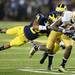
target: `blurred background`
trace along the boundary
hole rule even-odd
[[[32,20],[37,13],[41,13],[45,15],[47,15],[50,11],[54,9],[54,8],[57,4],[62,3],[66,4],[68,6],[68,10],[74,10],[75,8],[74,9],[75,5],[75,0],[0,0],[0,20],[8,20],[12,21],[10,20],[14,21],[12,20],[17,21],[28,21]]]

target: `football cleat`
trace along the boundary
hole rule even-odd
[[[64,68],[65,67],[60,66],[58,70],[60,72],[66,72]]]
[[[34,52],[38,51],[38,46],[34,46],[30,51],[29,53],[29,57],[32,58],[32,56],[36,53]]]
[[[50,66],[48,66],[48,70],[51,71],[52,69],[52,65]]]

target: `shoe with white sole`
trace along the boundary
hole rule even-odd
[[[29,57],[32,58],[32,56],[36,53],[34,52],[38,51],[38,46],[34,46],[30,51],[29,53]]]
[[[66,72],[64,67],[60,66],[58,70],[60,72]]]
[[[48,70],[51,71],[52,71],[52,65],[50,66],[48,66]]]

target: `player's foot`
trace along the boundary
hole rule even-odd
[[[66,72],[64,67],[62,66],[60,66],[58,70],[60,72]]]
[[[51,71],[52,69],[52,65],[50,66],[48,66],[48,70]]]
[[[40,61],[40,64],[43,64],[44,62],[44,60],[42,58]]]
[[[35,52],[34,48],[33,47],[30,51],[29,56],[29,58],[33,58],[31,57],[33,56]]]
[[[29,57],[32,58],[32,57],[37,50],[38,50],[38,46],[34,46],[30,51],[29,53]]]

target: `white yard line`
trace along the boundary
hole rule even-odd
[[[31,67],[25,67],[25,69],[18,69],[18,70],[27,72],[40,73],[44,74],[42,73],[46,74],[50,74],[61,75],[66,73],[61,73],[56,71],[58,70],[48,71],[45,69],[40,69],[36,68],[38,69],[34,69]],[[75,75],[75,71],[70,71],[70,74],[67,75]],[[66,74],[68,73],[67,71]]]
[[[75,71],[71,71],[72,74],[69,75],[75,75]]]
[[[48,71],[50,72],[44,71],[37,71],[40,69],[36,70],[38,69],[17,69],[20,71],[24,71],[36,73],[40,73],[44,74],[42,73],[47,74],[53,74],[58,75],[63,74],[65,73],[60,73],[54,72]]]
[[[75,71],[70,71],[74,74],[75,74]]]

